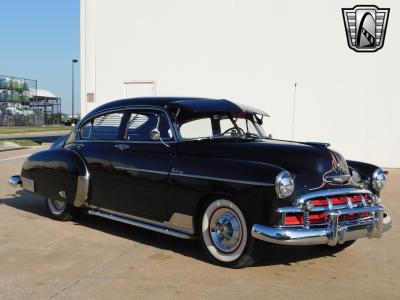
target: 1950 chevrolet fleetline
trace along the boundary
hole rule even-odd
[[[257,246],[260,241],[286,245],[325,245],[342,249],[361,237],[378,238],[391,227],[391,220],[380,203],[379,195],[385,184],[387,172],[374,165],[355,161],[346,161],[342,155],[328,148],[329,144],[277,140],[266,136],[261,125],[266,112],[226,100],[154,97],[119,100],[102,105],[86,115],[68,135],[57,140],[50,149],[33,154],[24,163],[20,176],[13,176],[8,180],[13,186],[22,185],[23,189],[44,196],[50,214],[54,219],[65,221],[86,213],[130,224],[181,238],[199,237],[204,250],[212,261],[223,266],[237,268],[251,265],[259,251]]]

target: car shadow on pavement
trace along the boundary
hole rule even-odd
[[[189,257],[205,262],[209,263],[208,259],[204,253],[198,240],[186,240],[173,237],[143,229],[126,224],[110,220],[95,216],[83,215],[73,223],[78,226],[84,226],[93,229],[153,247],[171,251]],[[253,267],[258,267],[274,265],[290,265],[298,262],[318,258],[335,256],[336,250],[317,246],[283,246],[264,243],[260,243],[260,250],[262,254],[259,260]],[[0,205],[5,205],[44,217],[49,217],[43,198],[25,191],[20,190],[13,194],[6,195],[8,198],[0,199]]]
[[[48,217],[47,208],[46,210],[45,203],[43,197],[33,194],[23,190],[18,190],[13,194],[9,194],[5,196],[9,198],[0,198],[0,204],[6,205],[21,210],[36,214],[44,217]]]

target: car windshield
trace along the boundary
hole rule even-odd
[[[183,115],[178,116],[176,121],[180,134],[183,139],[216,138],[266,138],[262,125],[262,116],[259,117],[253,114],[195,114],[191,113],[190,115]]]

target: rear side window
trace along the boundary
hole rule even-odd
[[[168,121],[167,117],[162,113],[154,112],[132,112],[130,116],[127,128],[126,139],[133,141],[151,141],[150,134],[153,129],[157,128],[158,119],[159,119],[158,130],[160,131],[161,139],[168,140],[172,138],[172,133]]]
[[[86,123],[81,127],[80,134],[80,138],[84,140],[114,140],[118,139],[121,122],[123,115],[122,113],[112,113],[110,114],[103,115],[95,118]]]

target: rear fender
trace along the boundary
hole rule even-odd
[[[89,186],[89,173],[85,162],[81,156],[74,150],[62,148],[63,149],[53,149],[39,152],[34,154],[27,158],[23,165],[21,174],[22,178],[22,182],[27,179],[31,181],[33,186],[29,190],[40,195],[57,200],[69,202],[78,207],[82,207],[88,198]]]

